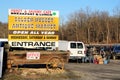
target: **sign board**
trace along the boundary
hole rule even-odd
[[[34,60],[32,59],[36,60],[40,59],[40,52],[27,52],[26,60],[27,59],[31,59]]]
[[[13,47],[33,47],[34,45],[31,45],[35,43],[36,44],[41,44],[39,43],[45,44],[43,43],[48,44],[49,41],[49,45],[50,44],[54,42],[54,43],[57,48],[58,40],[59,23],[59,13],[58,11],[48,10],[33,10],[17,9],[9,9],[8,24],[8,29],[9,31],[8,36],[9,44]],[[35,45],[37,47],[47,47],[47,45]],[[49,46],[50,48],[50,45]]]
[[[0,48],[0,79],[2,77],[2,73],[3,61],[3,49],[5,48],[1,47]]]

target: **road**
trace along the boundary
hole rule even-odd
[[[110,60],[112,61],[108,64],[99,64],[85,63],[74,63],[76,62],[72,63],[74,62],[67,64],[66,64],[65,68],[67,69],[65,70],[68,70],[69,73],[70,71],[71,77],[73,72],[74,74],[72,75],[74,75],[78,74],[82,77],[76,80],[120,80],[120,61],[118,60]]]

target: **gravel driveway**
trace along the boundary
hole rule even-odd
[[[42,68],[21,68],[12,72],[11,73],[7,72],[6,73],[3,77],[3,79],[0,79],[1,80],[120,80],[120,60],[110,60],[112,61],[108,64],[101,64],[85,63],[70,62],[66,64],[65,65],[65,70],[63,72],[57,73],[52,74],[47,72],[45,68],[46,67]]]
[[[108,64],[99,64],[85,63],[72,63],[66,64],[66,71],[67,69],[69,73],[69,71],[72,72],[76,72],[76,74],[82,75],[80,79],[81,80],[120,80],[120,61],[118,60],[110,60],[112,61]]]

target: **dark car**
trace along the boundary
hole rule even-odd
[[[114,60],[115,59],[117,59],[115,58],[120,56],[120,45],[115,45],[113,48],[113,52],[112,52]]]
[[[113,51],[114,53],[119,54],[120,54],[120,45],[116,45],[115,47],[114,45]]]

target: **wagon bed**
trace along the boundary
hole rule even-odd
[[[59,51],[48,51],[34,50],[17,50],[13,51],[9,51],[8,54],[8,58],[7,63],[8,69],[11,69],[13,65],[14,66],[15,66],[27,64],[46,64],[46,68],[48,71],[55,70],[59,68],[59,70],[63,70],[64,68],[64,64],[68,62],[69,56],[69,52]],[[28,54],[29,53],[35,54],[33,53],[37,54],[35,53],[40,54],[35,58],[37,59],[31,59],[27,58]]]

